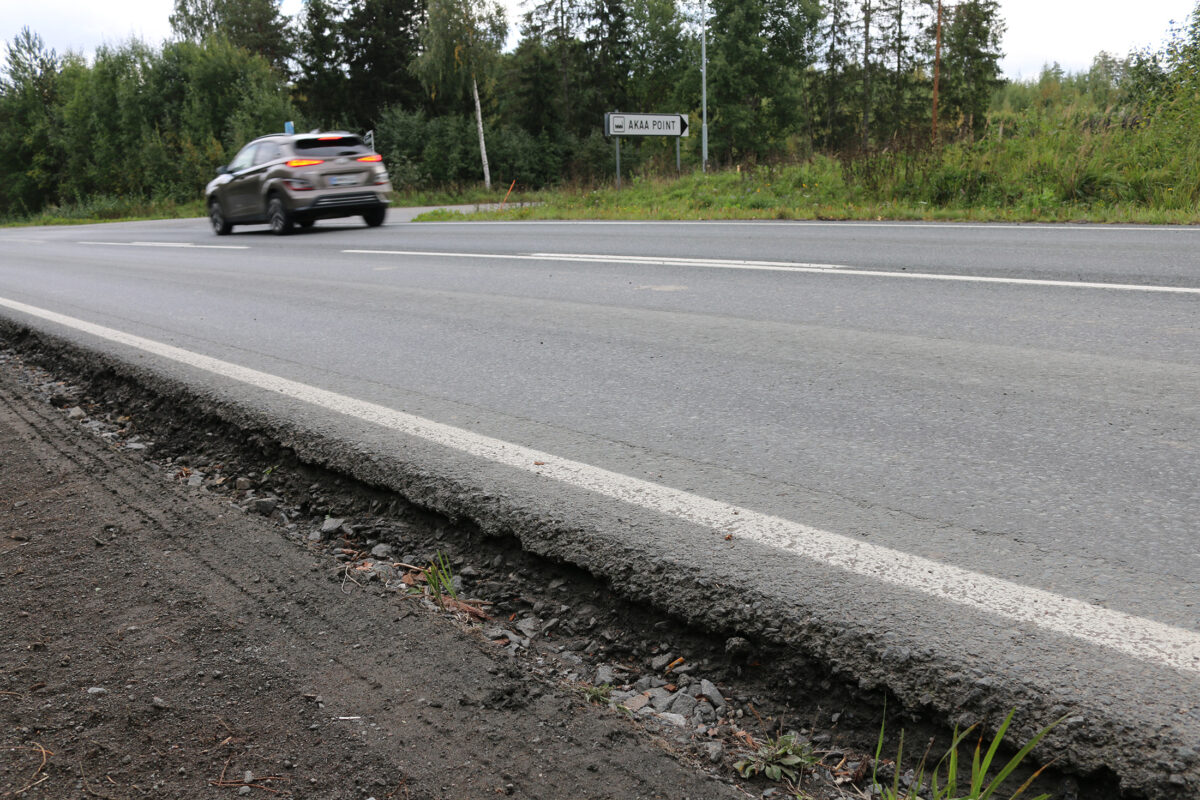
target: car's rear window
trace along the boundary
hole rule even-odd
[[[297,139],[294,146],[297,152],[312,155],[333,155],[345,150],[362,151],[366,150],[364,143],[360,137],[351,135],[329,135]]]

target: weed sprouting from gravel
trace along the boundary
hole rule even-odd
[[[436,603],[440,606],[445,606],[444,598],[448,597],[453,600],[458,600],[458,595],[454,586],[452,568],[444,553],[438,551],[426,571],[427,586]]]
[[[819,760],[808,743],[801,741],[795,733],[790,733],[774,737],[769,737],[750,755],[735,763],[734,767],[743,778],[751,778],[761,774],[774,781],[780,781],[786,778],[794,782],[801,770],[814,766]]]
[[[971,759],[969,779],[960,794],[960,765],[958,747],[978,726],[972,726],[961,732],[956,729],[950,748],[929,774],[927,793],[921,793],[926,785],[925,771],[928,748],[922,758],[909,785],[902,789],[900,771],[896,770],[891,786],[881,785],[872,775],[872,785],[880,791],[883,800],[989,800],[996,795],[1004,782],[1041,740],[1059,723],[1061,719],[1043,728],[1002,767],[989,782],[988,777],[994,759],[1015,714],[1015,709],[1008,714],[996,733],[986,753],[982,753],[983,737],[981,733]],[[1023,795],[1048,765],[1044,765],[1036,771],[1009,796],[1009,800],[1015,800]],[[884,738],[884,727],[882,723],[874,763],[879,764]],[[897,766],[902,762],[904,737],[902,731],[896,759]],[[1040,794],[1031,800],[1048,800],[1050,794]]]
[[[612,684],[603,684],[598,686],[593,686],[583,687],[581,691],[588,702],[594,704],[603,704],[608,702],[611,696],[613,689]]]

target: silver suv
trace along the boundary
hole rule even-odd
[[[269,224],[276,236],[291,233],[294,224],[310,228],[317,219],[361,216],[369,227],[382,226],[390,200],[391,184],[381,156],[365,145],[361,137],[345,132],[314,132],[304,134],[275,134],[261,137],[247,144],[228,165],[219,168],[217,177],[206,186],[205,197],[213,230],[218,235],[228,235],[235,224]]]

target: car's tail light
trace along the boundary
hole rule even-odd
[[[286,162],[286,166],[294,168],[319,165],[324,163],[324,159],[293,159]]]
[[[382,156],[378,154],[370,154],[372,155],[363,156],[356,159],[357,161],[362,162],[378,162],[382,161]]]

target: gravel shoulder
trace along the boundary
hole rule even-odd
[[[0,705],[4,734],[0,797],[222,797],[231,795],[357,798],[529,797],[721,798],[745,795],[673,757],[656,738],[572,691],[534,680],[504,650],[442,614],[427,613],[411,601],[335,581],[320,556],[286,540],[269,520],[237,510],[227,500],[164,484],[156,469],[74,429],[64,413],[32,397],[0,373],[0,588],[6,634],[0,650]]]

